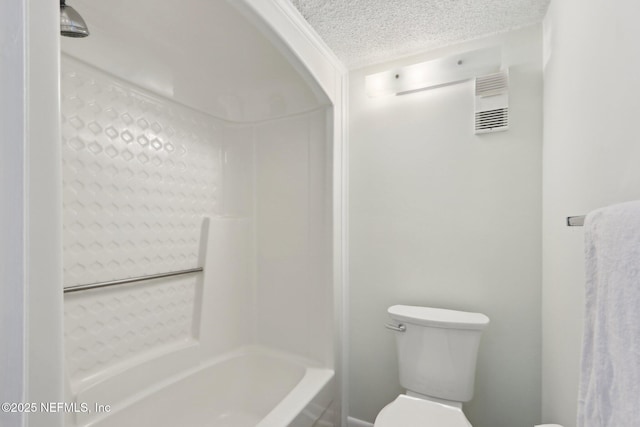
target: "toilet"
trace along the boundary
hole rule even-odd
[[[395,332],[398,356],[400,383],[406,391],[382,409],[375,420],[374,427],[472,427],[462,410],[462,403],[470,400],[473,396],[477,355],[482,332],[489,323],[489,318],[483,314],[435,308],[399,305],[394,305],[387,310],[393,322],[385,326]]]

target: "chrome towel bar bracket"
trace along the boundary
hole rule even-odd
[[[585,217],[584,215],[580,216],[573,216],[567,217],[567,226],[582,226],[584,225]]]

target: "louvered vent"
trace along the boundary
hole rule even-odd
[[[475,133],[477,134],[504,131],[508,129],[509,119],[508,96],[508,70],[498,73],[476,78],[475,117]]]

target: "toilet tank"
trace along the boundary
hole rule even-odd
[[[482,332],[489,322],[489,318],[483,314],[435,308],[397,305],[388,308],[388,314],[393,319],[395,326],[404,325],[399,328],[405,330],[395,332],[397,345],[400,380],[401,385],[408,391],[436,398],[457,402],[468,402],[473,396],[477,355]]]

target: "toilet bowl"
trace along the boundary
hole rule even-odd
[[[407,394],[402,394],[382,409],[376,418],[374,427],[473,427],[462,411],[462,403],[471,400],[473,394],[476,362],[480,339],[483,330],[489,322],[489,318],[483,314],[426,307],[396,305],[389,308],[387,312],[394,322],[385,326],[395,332],[398,355],[400,384],[407,390]]]
[[[408,396],[401,393],[396,399],[381,410],[376,419],[374,425],[376,427],[472,427],[472,426],[460,408],[428,400]]]
[[[374,427],[473,427],[462,411],[461,408],[445,404],[401,394],[392,402],[382,409],[375,420]],[[564,427],[558,424],[541,424],[533,427]]]

